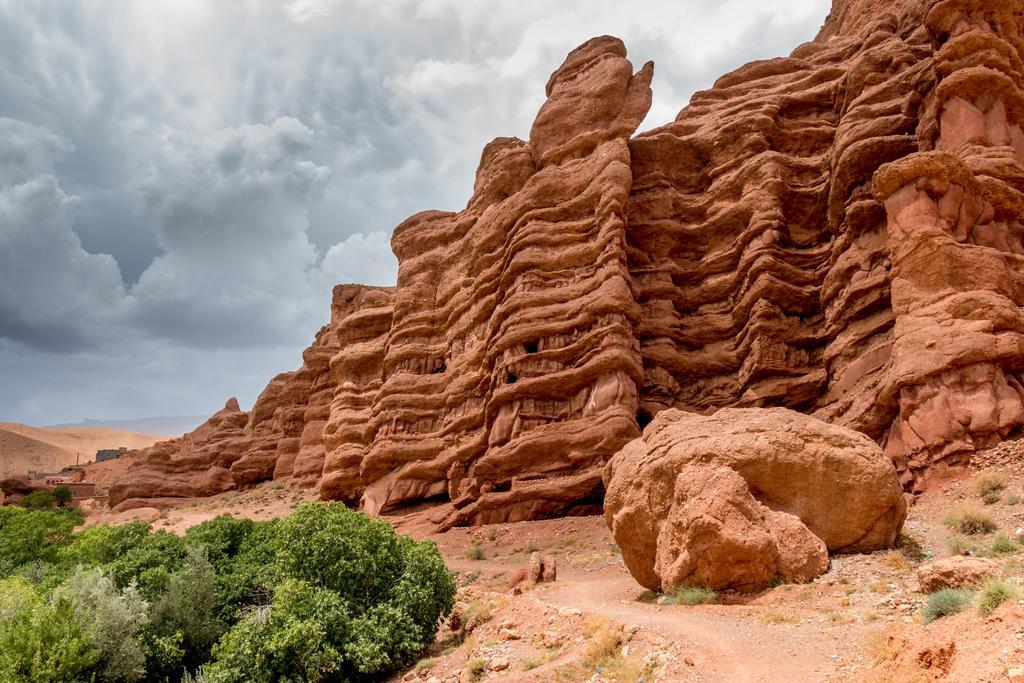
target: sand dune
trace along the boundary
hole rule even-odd
[[[21,476],[32,470],[57,471],[63,467],[94,460],[96,451],[100,449],[124,447],[131,449],[144,448],[168,437],[99,427],[76,428],[37,428],[17,423],[0,423],[0,476]]]

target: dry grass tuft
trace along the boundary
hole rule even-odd
[[[999,492],[1006,488],[1006,479],[1002,474],[989,470],[985,470],[975,475],[972,479],[970,483],[971,490],[978,496],[982,498],[990,494],[995,494],[998,496]]]

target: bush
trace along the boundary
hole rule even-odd
[[[278,586],[270,607],[253,610],[227,634],[214,650],[215,662],[206,670],[210,681],[221,683],[272,682],[285,680],[308,681],[347,680],[351,671],[346,655],[346,644],[351,640],[352,628],[347,606],[338,594],[332,591],[314,588],[301,581],[291,579]]]
[[[1002,579],[991,579],[983,584],[980,591],[979,600],[979,610],[981,614],[986,616],[1006,601],[1017,598],[1019,592],[1016,586]]]
[[[215,613],[217,581],[212,565],[207,561],[204,548],[191,546],[188,550],[185,566],[170,577],[167,592],[152,609],[148,631],[151,640],[155,640],[160,644],[151,657],[150,670],[173,676],[181,673],[182,667],[192,671],[208,660],[210,650],[227,628]],[[163,648],[172,642],[181,654],[178,663]]]
[[[701,587],[681,587],[674,592],[673,597],[676,604],[679,604],[692,606],[704,604],[715,604],[718,600],[718,594],[713,590]]]
[[[99,655],[96,675],[103,681],[139,681],[145,675],[145,657],[136,638],[146,620],[147,606],[133,585],[120,592],[103,570],[78,568],[54,594],[54,600],[66,600],[70,603],[75,620],[92,647]]]
[[[998,501],[999,492],[1006,488],[1006,481],[1004,476],[996,472],[987,470],[978,473],[972,479],[970,485],[973,492],[980,497],[983,498],[988,495],[995,494]]]
[[[60,508],[66,507],[67,503],[71,502],[73,497],[71,489],[66,485],[63,484],[55,487],[52,491],[53,498],[57,503]]]
[[[137,680],[240,681],[337,681],[379,679],[413,660],[433,642],[438,621],[452,610],[455,581],[434,545],[398,536],[390,526],[337,504],[307,504],[285,519],[258,523],[221,517],[191,529],[183,539],[136,522],[117,527],[97,526],[73,533],[81,511],[0,508],[0,576],[18,575],[0,582],[0,681],[133,681]]]
[[[0,509],[5,512],[0,518],[0,579],[26,567],[33,573],[36,580],[41,580],[45,571],[45,566],[56,562],[62,549],[71,542],[73,529],[81,520],[81,515],[62,511],[41,510],[37,511],[9,507]]]
[[[961,533],[972,535],[988,533],[996,530],[998,526],[994,520],[989,514],[978,508],[968,506],[956,510],[942,519],[943,523],[957,530]]]
[[[34,491],[24,496],[20,502],[21,507],[31,510],[45,510],[54,507],[55,497],[50,491],[38,490],[40,491]]]
[[[996,503],[1000,501],[1001,495],[997,492],[988,492],[981,497],[983,502],[987,505],[991,505]]]
[[[82,680],[99,659],[102,653],[92,645],[76,618],[71,601],[63,596],[50,601],[36,594],[27,582],[18,578],[0,581],[0,650],[0,680],[7,681],[59,682]]]
[[[974,594],[970,591],[965,589],[953,589],[947,588],[931,593],[924,609],[924,617],[925,623],[929,623],[939,618],[957,613],[968,607]]]
[[[361,675],[379,675],[410,662],[433,642],[438,620],[452,610],[456,588],[453,574],[444,565],[435,544],[398,536],[388,524],[347,508],[341,504],[306,503],[280,522],[277,561],[282,577],[302,581],[313,587],[336,592],[352,615],[352,636],[345,646],[345,655],[351,667]]]
[[[1020,546],[1013,540],[1004,534],[1000,533],[994,537],[989,548],[989,553],[993,555],[1002,555],[1016,553]]]
[[[961,555],[970,554],[972,547],[970,541],[965,537],[960,534],[949,539],[948,544],[951,552],[955,555]]]

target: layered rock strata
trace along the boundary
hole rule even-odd
[[[249,414],[229,408],[191,436],[151,448],[111,491],[113,502],[130,506],[152,497],[201,495],[271,478],[319,487],[320,493],[379,514],[426,502],[443,503],[434,517],[442,527],[596,511],[605,495],[600,473],[607,459],[668,407],[707,413],[725,407],[785,406],[864,433],[884,447],[907,490],[921,490],[933,476],[964,466],[973,451],[1017,434],[1024,423],[1024,243],[1024,74],[1021,6],[1009,0],[837,0],[818,38],[783,58],[747,64],[696,95],[671,123],[634,135],[650,104],[652,65],[634,71],[620,40],[596,37],[571,53],[552,76],[528,141],[499,137],[484,148],[472,197],[464,211],[419,213],[397,227],[391,243],[400,263],[396,288],[339,288],[331,320],[304,355],[304,368],[275,378]]]

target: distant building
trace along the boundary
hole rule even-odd
[[[125,447],[121,447],[116,449],[101,449],[96,452],[95,463],[103,462],[117,459],[129,450]]]
[[[45,484],[48,486],[54,486],[66,483],[68,478],[61,476],[45,476]]]
[[[94,482],[86,482],[67,482],[66,484],[72,493],[73,499],[90,498],[96,496],[96,486]]]

